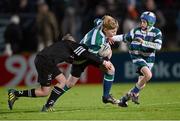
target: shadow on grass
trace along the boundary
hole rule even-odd
[[[7,111],[9,110],[5,111],[0,111],[0,114],[7,114],[20,113],[30,113],[39,112],[36,110],[30,110],[24,111],[23,109],[21,110],[11,110]]]
[[[104,107],[105,106],[99,107],[94,107],[90,108],[84,107],[78,108],[80,107],[56,107],[55,105],[54,109],[55,107],[55,111],[51,113],[56,113],[63,112],[61,113],[68,112],[77,112],[77,111],[81,112],[85,111],[89,112],[87,111],[103,110],[108,110],[112,108],[119,108],[115,106],[116,107],[108,105],[107,105]],[[18,113],[16,114],[23,113],[47,113],[45,112],[41,112],[41,109],[37,110],[37,109],[32,110],[34,109],[27,110],[29,109],[25,108],[27,109],[21,108],[23,109],[16,109],[12,110],[4,109],[4,111],[2,111],[1,109],[0,114],[5,114],[3,115],[8,114],[14,114]]]

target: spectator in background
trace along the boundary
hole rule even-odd
[[[17,10],[18,13],[25,13],[32,12],[30,10],[32,7],[28,5],[28,0],[19,0],[19,4]]]
[[[118,9],[117,6],[118,8],[117,1],[113,0],[106,0],[107,6],[107,11],[106,15],[107,13],[115,17],[117,17],[119,12],[120,11],[116,9]]]
[[[95,13],[95,17],[93,18],[99,18],[103,17],[106,13],[107,12],[106,9],[103,4],[100,4],[96,6]]]
[[[178,12],[178,15],[176,19],[177,32],[176,33],[176,44],[174,45],[178,45],[176,46],[180,47],[180,9]]]
[[[125,13],[127,13],[124,20],[123,25],[123,33],[126,33],[130,31],[130,30],[138,25],[138,16],[139,16],[138,12],[136,8],[136,2],[135,0],[131,0],[126,3],[127,9],[126,7],[127,11],[126,9],[127,12]],[[120,43],[119,50],[123,51],[127,51],[128,49],[126,43]]]
[[[52,11],[55,15],[57,19],[58,24],[59,32],[60,35],[58,36],[63,37],[62,30],[61,31],[62,26],[61,28],[63,17],[64,19],[65,10],[67,6],[67,2],[71,2],[70,1],[64,0],[48,0],[52,2],[51,9],[52,7]]]
[[[92,28],[93,25],[94,27],[93,21],[97,16],[95,15],[97,10],[97,6],[100,5],[101,0],[83,0],[85,1],[83,5],[87,6],[82,8],[85,10],[82,12],[82,27],[81,31],[83,36]]]
[[[57,21],[53,13],[50,11],[48,6],[44,1],[40,0],[39,2],[38,0],[38,8],[37,19],[38,39],[39,43],[38,41],[38,50],[40,50],[47,46],[52,44],[54,39],[57,37],[58,33],[58,26]]]
[[[157,8],[154,0],[145,0],[144,5],[145,3],[145,10],[143,11],[152,11],[154,14],[155,12],[155,14],[157,17],[157,21],[155,26],[161,29],[163,28],[161,27],[164,27],[166,23],[166,20],[162,12],[158,9]]]
[[[19,24],[20,24],[20,19],[18,15],[13,15],[10,20],[10,24],[7,27],[5,31],[4,35],[6,46],[4,54],[7,55],[17,54],[21,52],[21,44],[23,37],[21,28]]]
[[[134,1],[132,2],[127,3],[127,13],[125,17],[125,19],[123,23],[123,33],[126,33],[130,31],[130,30],[138,25],[138,21],[137,20],[139,15],[137,10],[136,7],[136,2]]]
[[[62,29],[61,30],[63,35],[68,34],[66,33],[70,33],[75,39],[76,40],[80,40],[81,38],[80,30],[81,26],[81,21],[80,17],[76,14],[76,9],[75,11],[74,7],[68,7],[65,11],[65,15],[63,20],[62,21],[62,26],[61,24]]]

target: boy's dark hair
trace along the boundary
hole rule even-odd
[[[70,34],[66,34],[66,35],[62,37],[62,41],[67,40],[73,41],[76,42],[76,41],[72,35]]]
[[[54,42],[62,41],[67,40],[73,41],[76,42],[76,41],[72,35],[71,34],[67,34],[63,36],[60,34],[59,35],[55,40]]]

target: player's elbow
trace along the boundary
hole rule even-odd
[[[157,50],[160,50],[161,49],[161,45],[160,44],[157,48]]]
[[[156,50],[160,50],[162,46],[160,45],[162,44],[156,44]]]

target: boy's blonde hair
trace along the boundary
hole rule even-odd
[[[107,30],[116,29],[114,28],[119,28],[119,26],[118,21],[114,18],[108,15],[106,15],[102,18],[103,20],[103,26],[102,24],[104,30],[106,27]]]

